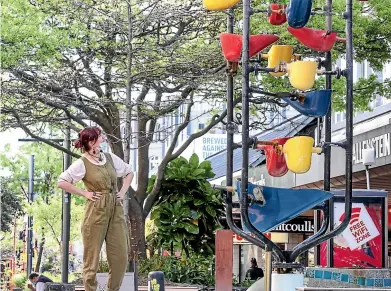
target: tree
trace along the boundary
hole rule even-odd
[[[158,196],[164,169],[168,163],[180,155],[191,142],[207,132],[225,117],[225,112],[213,115],[208,126],[190,137],[180,149],[174,152],[178,136],[191,120],[191,110],[195,103],[208,101],[212,104],[223,98],[224,62],[215,40],[224,26],[224,16],[206,13],[201,8],[202,3],[178,1],[173,5],[172,1],[139,1],[129,6],[123,1],[86,1],[80,2],[58,1],[36,1],[32,3],[22,0],[16,0],[5,6],[4,29],[4,52],[7,57],[2,65],[8,77],[3,82],[3,128],[20,127],[33,137],[77,157],[76,153],[70,152],[47,139],[49,128],[62,130],[67,126],[63,121],[71,119],[70,128],[76,132],[89,121],[97,124],[107,133],[113,152],[129,162],[131,139],[136,138],[138,151],[137,190],[130,190],[129,214],[134,259],[145,253],[144,220]],[[180,123],[172,127],[163,128],[172,138],[172,143],[159,167],[154,187],[147,193],[149,171],[148,158],[149,146],[154,140],[155,127],[159,118],[176,114],[180,111]],[[26,15],[34,15],[25,22],[19,21]],[[131,128],[131,122],[137,120],[136,128]],[[123,127],[126,134],[120,134]],[[130,17],[126,17],[128,10]]]
[[[50,141],[48,137],[64,138],[60,132],[69,126],[74,134],[89,123],[98,124],[108,135],[112,151],[128,163],[133,142],[136,140],[138,166],[137,171],[137,189],[129,190],[129,206],[125,209],[129,217],[133,260],[145,254],[144,224],[154,202],[158,199],[165,168],[169,162],[177,158],[192,141],[206,133],[225,119],[226,111],[219,112],[211,111],[210,123],[202,130],[190,136],[183,146],[174,151],[179,136],[190,122],[192,109],[197,102],[207,102],[213,106],[225,100],[224,62],[218,43],[218,35],[225,30],[225,14],[207,12],[203,9],[201,1],[170,1],[147,0],[137,1],[101,0],[69,1],[15,0],[4,3],[2,20],[3,68],[5,77],[2,81],[2,128],[23,128],[27,134],[75,157],[79,155]],[[388,6],[383,4],[385,0],[372,0],[363,8],[355,2],[356,55],[359,59],[368,56],[372,64],[383,63],[391,58],[387,45],[390,37],[387,32],[389,27]],[[156,140],[156,133],[165,132],[171,139],[171,143],[158,169],[154,186],[147,192],[149,172],[148,158],[150,145]],[[387,82],[383,85],[373,82],[355,92],[355,103],[360,108],[378,92],[388,92]],[[161,117],[179,115],[181,120],[173,126],[157,129],[156,124]],[[270,31],[270,25],[266,26],[264,15],[259,15],[259,21],[254,17],[252,32]],[[240,101],[240,78],[236,78],[235,105]],[[280,42],[298,44],[285,31]],[[344,95],[335,93],[336,106],[344,104]],[[275,108],[258,105],[259,115]],[[310,25],[318,23],[324,22],[323,17],[313,16]],[[335,6],[342,12],[342,0],[335,0]],[[265,126],[263,117],[258,125]],[[267,85],[262,84],[266,89],[275,90]],[[364,32],[369,27],[370,36]],[[337,46],[333,56],[339,51]],[[256,6],[259,1],[253,1]]]
[[[4,150],[0,155],[0,167],[7,171],[8,171],[7,186],[9,189],[15,193],[20,193],[26,202],[28,200],[28,196],[29,162],[29,156],[34,154],[34,192],[36,196],[46,198],[56,193],[60,193],[56,186],[57,179],[62,170],[62,165],[63,161],[61,152],[49,146],[42,143],[31,143],[22,145],[16,153],[11,155],[11,145],[6,143]]]
[[[62,233],[62,197],[59,195],[54,195],[46,201],[42,199],[37,199],[29,208],[29,214],[33,216],[34,220],[34,231],[41,239],[45,238],[45,245],[48,247],[56,247],[60,253],[61,251],[62,241],[61,237]],[[71,210],[72,208],[71,222],[70,241],[71,243],[81,239],[80,228],[84,210],[84,206],[77,203],[75,199],[72,200]]]
[[[9,179],[5,178],[1,178],[0,183],[0,191],[1,203],[0,201],[1,209],[1,232],[7,232],[11,231],[11,226],[14,226],[15,218],[23,214],[22,205],[22,200],[19,194],[14,192],[8,187]]]
[[[223,215],[224,211],[223,203],[218,191],[213,190],[207,179],[214,177],[209,160],[199,163],[199,157],[194,153],[188,161],[184,158],[180,157],[174,160],[166,167],[158,201],[154,204],[151,214],[151,218],[156,226],[156,230],[150,234],[149,239],[155,240],[158,247],[169,249],[173,246],[182,250],[188,258],[190,252],[198,253],[206,256],[214,253],[214,231],[220,227],[219,218]],[[156,177],[152,176],[149,183],[149,187],[153,187]]]
[[[391,9],[384,0],[374,0],[369,2],[357,1],[353,1],[353,34],[354,56],[355,61],[360,62],[367,61],[373,70],[381,71],[391,60],[391,34],[388,33],[388,29],[391,25],[391,20],[389,16]],[[354,84],[354,111],[366,111],[371,110],[369,104],[379,96],[383,96],[387,98],[391,98],[391,79],[378,80],[378,76],[373,71],[369,78],[361,78]],[[261,32],[272,31],[280,36],[279,44],[289,44],[294,46],[294,53],[301,54],[306,58],[323,58],[324,54],[313,51],[301,44],[286,30],[286,26],[271,26],[264,15],[257,14],[252,16],[251,21],[251,33],[255,34]],[[338,112],[344,112],[346,91],[344,78],[337,80],[333,77],[333,109]],[[267,91],[273,92],[284,91],[291,87],[287,78],[274,78],[269,75],[262,75],[261,86]],[[333,12],[338,13],[333,18],[332,30],[338,32],[338,36],[344,37],[345,23],[344,19],[340,16],[345,10],[346,0],[333,0]],[[325,16],[313,15],[306,26],[307,27],[318,29],[325,29]],[[338,42],[333,46],[332,55],[335,67],[337,59],[344,58],[345,52],[345,44],[342,42]],[[313,8],[322,8],[325,4],[325,0],[315,0],[313,3]],[[320,88],[325,86],[325,78],[319,78],[313,88]],[[263,1],[257,0],[251,2],[255,7],[259,6]],[[237,17],[241,17],[238,10]]]

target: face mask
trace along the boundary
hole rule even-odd
[[[100,149],[104,152],[109,152],[109,146],[107,142],[102,142],[100,145]]]

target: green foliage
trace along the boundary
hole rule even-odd
[[[9,186],[10,183],[9,178],[4,178],[2,177],[0,181],[0,194],[1,202],[0,201],[1,208],[1,231],[10,231],[11,224],[13,225],[15,217],[19,217],[23,213],[22,208],[22,200],[18,192],[15,193]]]
[[[391,7],[388,0],[372,0],[367,2],[353,1],[353,32],[354,58],[356,62],[368,61],[373,70],[381,71],[391,60],[391,36],[388,32],[391,25]],[[382,82],[378,82],[375,74],[371,74],[367,79],[362,78],[357,81],[354,87],[354,111],[365,111],[370,110],[369,103],[374,100],[379,95],[387,98],[391,98],[391,80],[387,79]],[[280,38],[277,44],[294,45],[294,53],[302,54],[304,58],[324,57],[324,53],[318,53],[307,48],[296,40],[286,29],[286,25],[278,26],[271,26],[264,14],[257,14],[252,16],[251,21],[251,34],[266,33],[276,33]],[[286,91],[292,88],[287,78],[276,78],[272,77],[268,74],[262,74],[261,79],[260,86],[268,91],[274,92],[281,91]],[[333,76],[333,110],[343,112],[345,109],[346,83],[344,77],[337,81]],[[315,15],[310,18],[309,22],[306,26],[311,28],[320,29],[325,29],[325,21],[324,16]],[[345,56],[345,44],[342,42],[338,42],[333,46],[332,55],[334,61]],[[337,36],[344,37],[345,23],[342,17],[333,16],[333,30],[340,31]],[[333,10],[337,13],[343,13],[346,9],[345,4],[346,0],[333,0]],[[324,88],[325,84],[325,77],[320,75],[314,87],[315,89]],[[312,7],[319,8],[324,6],[324,0],[315,0]],[[264,2],[263,0],[252,1],[252,7],[259,8]],[[241,19],[242,15],[240,9],[236,13],[237,18]]]
[[[49,246],[61,247],[62,207],[62,201],[61,190],[56,186],[58,177],[62,171],[63,161],[62,154],[57,149],[41,143],[30,143],[24,145],[13,155],[10,146],[6,145],[4,150],[0,155],[0,167],[6,172],[8,176],[2,180],[2,200],[4,191],[5,197],[13,198],[1,207],[14,207],[15,211],[3,211],[2,216],[2,227],[8,225],[3,223],[3,219],[10,221],[11,215],[20,214],[27,211],[34,216],[34,231],[41,239],[46,238],[45,246]],[[83,211],[84,198],[72,195],[71,216],[71,241],[75,240],[80,237],[80,224]],[[29,158],[30,155],[34,155],[34,186],[35,200],[33,204],[29,205],[27,201]]]
[[[58,247],[59,251],[61,248],[61,240],[62,218],[62,196],[57,195],[51,197],[45,201],[41,198],[36,200],[32,205],[28,207],[29,212],[34,218],[34,232],[40,237],[45,239],[45,245],[49,246]],[[80,227],[83,217],[84,207],[75,203],[75,200],[72,199],[71,210],[70,240],[72,242],[81,238]]]
[[[218,191],[212,190],[210,184],[205,180],[214,176],[209,160],[199,163],[199,159],[197,155],[193,154],[188,162],[183,156],[174,160],[166,167],[159,198],[152,209],[150,218],[153,220],[156,227],[156,231],[151,233],[147,238],[149,242],[153,241],[160,247],[171,248],[171,244],[187,253],[191,251],[203,254],[213,254],[214,250],[214,231],[219,227],[218,218],[223,212],[223,204]],[[149,187],[152,187],[155,177],[151,177]]]
[[[214,265],[214,257],[212,256],[206,257],[192,252],[189,257],[184,260],[171,256],[172,257],[167,257],[156,255],[148,259],[144,259],[139,262],[139,268],[138,270],[140,275],[147,276],[149,272],[158,270],[164,272],[165,278],[171,282],[176,283],[184,283],[208,286],[213,286],[215,278],[213,273]]]
[[[29,163],[30,155],[34,155],[34,192],[36,196],[47,197],[53,194],[59,194],[60,190],[56,187],[57,179],[61,172],[63,163],[62,154],[57,150],[47,145],[40,143],[31,143],[22,145],[15,154],[12,154],[11,147],[8,143],[4,150],[0,155],[0,167],[9,172],[9,179],[7,185],[8,188],[16,193],[20,193],[25,197],[27,197]]]
[[[17,288],[24,288],[26,287],[27,279],[27,278],[26,274],[15,274],[13,278],[14,283]]]

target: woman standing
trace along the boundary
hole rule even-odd
[[[100,144],[106,140],[98,127],[88,127],[79,132],[79,137],[74,143],[75,148],[81,149],[83,155],[61,174],[58,180],[58,187],[67,192],[82,196],[88,199],[85,210],[85,214],[82,226],[82,235],[84,248],[83,263],[83,278],[85,291],[95,291],[97,287],[96,275],[98,268],[100,251],[105,240],[109,270],[108,290],[119,291],[126,270],[127,262],[127,235],[122,204],[123,198],[130,185],[134,175],[129,165],[124,162],[116,155],[109,153],[101,153]],[[117,177],[124,177],[122,188],[118,192],[117,185]],[[84,190],[73,185],[82,179],[87,190]]]

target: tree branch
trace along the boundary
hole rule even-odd
[[[154,203],[158,197],[162,183],[162,180],[164,176],[164,170],[168,163],[179,156],[190,144],[194,140],[206,134],[211,129],[225,118],[227,114],[227,110],[224,110],[221,115],[216,115],[212,117],[212,120],[209,125],[202,130],[189,136],[185,143],[174,153],[172,153],[175,147],[177,139],[181,131],[186,127],[189,122],[189,112],[192,105],[189,104],[186,116],[185,122],[177,129],[175,133],[174,138],[170,147],[167,151],[166,155],[159,166],[157,171],[155,183],[153,188],[146,198],[144,205],[144,217],[147,217]],[[234,100],[234,106],[241,101],[241,97]]]
[[[17,121],[19,126],[31,137],[35,139],[43,142],[47,144],[76,158],[80,158],[80,155],[77,154],[63,147],[58,144],[47,139],[41,137],[31,132],[29,128],[24,124],[21,121],[19,116],[16,112],[15,110],[11,110],[14,116]]]

